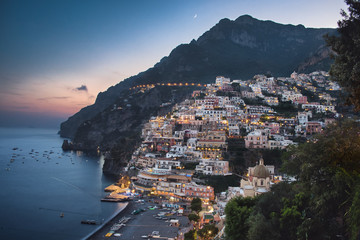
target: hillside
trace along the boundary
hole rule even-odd
[[[223,19],[200,37],[188,44],[181,44],[152,68],[135,76],[128,78],[105,91],[98,94],[96,101],[93,105],[86,107],[61,124],[60,135],[73,139],[72,148],[89,151],[99,149],[104,151],[112,149],[117,144],[130,136],[132,140],[136,139],[141,129],[141,124],[165,109],[160,107],[161,104],[167,102],[171,103],[169,107],[182,100],[196,87],[165,89],[154,88],[144,93],[136,93],[128,89],[136,85],[154,83],[179,83],[183,82],[202,83],[213,82],[216,76],[223,75],[232,79],[248,79],[257,74],[270,74],[274,76],[288,76],[294,71],[307,72],[317,70],[328,70],[331,63],[329,56],[330,51],[325,45],[323,34],[335,34],[336,29],[318,29],[306,28],[301,25],[284,25],[269,21],[263,21],[244,15],[235,20]],[[121,106],[122,111],[114,110],[114,106]]]
[[[309,72],[318,69],[326,70],[330,67],[329,51],[326,47],[322,36],[327,33],[334,34],[336,29],[318,29],[306,28],[301,25],[296,26],[279,24],[271,21],[263,21],[244,15],[233,21],[224,18],[212,28],[201,36],[198,40],[194,40],[190,43],[181,45],[174,49],[169,56],[165,57],[152,68],[127,79],[99,94],[94,104],[83,109],[61,124],[60,133],[62,137],[74,138],[78,128],[83,122],[92,118],[114,103],[120,97],[126,97],[128,88],[138,84],[160,82],[200,82],[204,83],[212,81],[217,75],[224,75],[233,79],[247,79],[256,74],[267,73],[277,76],[287,76],[294,71]]]

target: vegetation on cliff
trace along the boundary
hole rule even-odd
[[[236,198],[231,200],[226,207],[226,232],[228,239],[358,239],[360,232],[360,204],[359,200],[360,190],[360,134],[360,124],[353,122],[343,122],[328,128],[311,142],[293,146],[282,156],[284,162],[282,171],[295,177],[297,181],[291,183],[285,182],[273,186],[271,191],[253,199]],[[241,226],[242,232],[238,231]]]
[[[360,110],[360,2],[353,0],[347,0],[345,1],[348,5],[349,14],[342,10],[343,20],[338,22],[338,28],[339,36],[327,36],[327,42],[335,53],[335,61],[331,68],[330,73],[333,78],[337,81],[347,90],[349,103],[354,104],[357,110]]]

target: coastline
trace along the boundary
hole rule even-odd
[[[104,176],[102,171],[103,157],[90,155],[85,153],[81,154],[74,152],[62,152],[61,147],[62,140],[56,133],[57,129],[35,128],[2,128],[0,130],[0,143],[2,150],[0,154],[0,180],[2,187],[0,212],[6,217],[0,219],[0,239],[20,239],[75,240],[82,239],[95,229],[102,225],[108,219],[125,207],[126,202],[120,204],[108,203],[101,203],[99,198],[103,195],[103,189],[114,182],[114,178],[110,176]],[[80,224],[80,221],[87,218],[99,220],[98,225],[88,225]],[[26,201],[18,196],[26,195]],[[65,217],[61,218],[61,212],[65,212]]]
[[[83,238],[81,239],[83,240],[87,240],[93,237],[99,232],[110,222],[124,211],[128,206],[130,202],[126,202],[124,207],[120,209],[117,211],[106,220],[99,226]]]

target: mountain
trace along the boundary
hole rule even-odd
[[[180,45],[153,67],[127,79],[99,94],[94,104],[83,109],[61,124],[60,135],[73,139],[72,149],[92,150],[98,148],[105,150],[113,149],[120,141],[129,141],[129,135],[134,141],[138,136],[141,129],[141,124],[152,116],[157,115],[159,111],[166,111],[159,106],[165,102],[173,104],[185,98],[195,87],[182,88],[156,87],[144,93],[129,90],[132,86],[154,83],[179,83],[184,82],[207,83],[213,82],[216,76],[222,75],[234,79],[248,79],[257,74],[270,74],[274,76],[288,76],[294,71],[308,72],[316,70],[328,70],[331,63],[329,56],[330,52],[322,36],[326,34],[337,34],[335,29],[320,29],[306,28],[301,25],[284,25],[269,21],[258,20],[248,15],[244,15],[235,20],[223,19],[200,37],[187,44]]]

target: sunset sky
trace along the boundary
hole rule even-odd
[[[270,20],[285,24],[302,24],[307,27],[327,27],[336,28],[340,15],[340,9],[346,9],[346,4],[341,0],[275,0],[271,1],[265,0],[171,0],[107,1],[39,0],[1,0],[0,7],[0,126],[12,125],[58,127],[59,123],[86,106],[94,103],[98,93],[130,76],[134,75],[151,67],[178,45],[196,39],[223,18],[235,19],[241,15],[247,14],[262,20]]]

